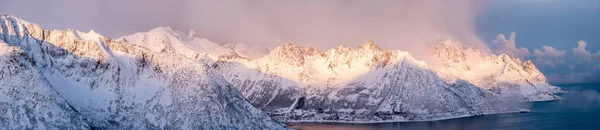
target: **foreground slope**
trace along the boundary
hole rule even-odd
[[[162,52],[156,52],[144,47],[128,44],[123,44],[93,32],[85,33],[76,31],[44,30],[37,25],[21,20],[12,16],[2,15],[0,19],[0,38],[12,48],[17,48],[22,50],[23,55],[27,55],[32,75],[30,80],[39,81],[47,81],[47,86],[39,85],[15,84],[0,87],[30,87],[34,89],[53,89],[73,108],[64,108],[68,110],[74,110],[87,118],[92,127],[106,129],[131,129],[135,128],[156,129],[282,129],[281,125],[273,120],[260,110],[255,108],[221,76],[208,66],[172,53]],[[14,125],[28,125],[32,122],[19,122]],[[8,122],[17,122],[16,117]],[[63,115],[55,117],[62,119]],[[7,78],[16,78],[11,75]],[[15,99],[20,101],[25,99]]]
[[[52,88],[42,77],[34,66],[35,62],[31,61],[29,56],[19,48],[9,46],[0,38],[0,129],[89,129],[90,127],[84,117],[75,110],[57,93]]]

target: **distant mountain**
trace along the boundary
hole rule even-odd
[[[305,47],[288,44],[276,48],[264,57],[255,60],[251,60],[221,57],[213,66],[219,70],[238,90],[256,106],[262,108],[281,121],[322,121],[345,122],[372,122],[436,120],[486,114],[524,111],[525,110],[508,104],[496,97],[493,93],[484,90],[462,79],[458,79],[451,81],[445,80],[424,62],[414,59],[410,53],[396,50],[392,51],[384,51],[373,43],[369,42],[357,48],[348,48],[343,46],[323,52],[311,47]]]
[[[430,46],[430,49],[439,60],[442,65],[435,71],[444,75],[444,77],[452,79],[464,79],[479,87],[505,98],[515,98],[521,101],[543,101],[560,99],[554,94],[562,92],[558,87],[550,85],[545,77],[537,68],[532,61],[524,61],[504,54],[496,55],[482,52],[470,46],[463,45],[451,40],[446,40]]]
[[[187,49],[191,51],[173,50],[179,53],[201,51],[219,52],[218,46],[170,46],[186,44],[166,44],[174,41],[164,41],[148,47],[125,43],[105,37],[92,31],[87,33],[69,30],[45,30],[36,25],[9,15],[0,15],[0,76],[0,129],[80,129],[89,128],[112,129],[283,129],[283,127],[265,113],[255,108],[224,78],[208,65],[165,50],[180,49]],[[202,39],[186,39],[186,42],[210,42]],[[159,36],[153,36],[150,38],[165,39]],[[163,34],[162,30],[154,30]]]

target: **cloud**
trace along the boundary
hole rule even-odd
[[[578,46],[577,47],[572,49],[574,57],[575,55],[580,63],[582,60],[583,62],[592,63],[599,63],[600,61],[600,51],[596,51],[595,53],[592,53],[586,49],[587,45],[588,44],[584,41],[582,40],[578,42]]]
[[[496,39],[491,43],[499,44],[499,48],[494,51],[496,54],[507,54],[507,55],[519,57],[524,58],[530,56],[531,54],[529,50],[525,48],[517,48],[516,45],[516,33],[512,31],[508,39],[502,34],[497,35]]]
[[[501,47],[495,51],[507,54],[514,54],[515,50],[517,49],[516,46],[515,40],[516,36],[516,33],[512,31],[508,39],[502,34],[497,35],[496,39],[492,42],[495,43],[501,44]]]
[[[586,50],[586,46],[587,46],[586,42],[582,40],[580,40],[577,47],[572,49],[574,55],[578,57],[581,57],[579,58],[586,62],[590,62],[591,60],[591,58],[592,54],[588,51]]]
[[[0,5],[0,12],[10,13],[39,24],[50,29],[63,29],[72,28],[83,31],[93,29],[114,38],[142,31],[146,31],[159,26],[169,26],[176,30],[185,30],[194,29],[199,37],[203,37],[219,43],[244,42],[250,44],[281,44],[285,42],[295,42],[299,44],[315,46],[320,49],[333,48],[339,44],[350,46],[358,46],[367,41],[373,40],[383,48],[407,50],[416,53],[425,52],[426,43],[433,43],[445,38],[452,38],[467,44],[472,44],[477,47],[487,49],[486,44],[475,34],[475,23],[476,17],[485,4],[480,0],[390,0],[372,1],[350,0],[299,0],[295,1],[279,0],[257,0],[253,1],[241,0],[125,0],[56,0],[48,1],[28,0],[4,1]]]
[[[556,64],[564,63],[565,61],[565,56],[566,52],[563,50],[558,50],[550,46],[544,46],[543,45],[542,50],[536,49],[535,48],[532,55],[538,63],[542,63],[547,65],[551,67],[556,67]]]
[[[517,48],[516,55],[518,57],[529,57],[531,55],[530,51],[526,48],[519,48],[518,50]]]
[[[592,52],[586,49],[587,43],[582,40],[578,42],[576,47],[572,48],[569,53],[565,50],[555,48],[551,46],[543,46],[540,48],[536,48],[531,51],[526,48],[518,48],[516,42],[516,33],[512,32],[508,39],[504,34],[499,34],[493,42],[496,48],[492,51],[497,54],[505,54],[517,57],[526,60],[532,60],[552,83],[561,84],[583,83],[594,82],[600,82],[600,51]]]

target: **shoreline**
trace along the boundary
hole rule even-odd
[[[519,111],[511,111],[505,112],[491,113],[487,113],[476,115],[477,114],[467,115],[455,116],[438,118],[429,120],[394,120],[374,121],[346,121],[326,120],[300,120],[284,121],[280,121],[278,122],[283,123],[289,126],[291,125],[305,123],[325,123],[346,124],[369,124],[390,123],[403,123],[420,122],[439,121],[443,120],[447,120],[463,118],[473,117],[490,115],[503,114],[527,113],[534,112],[530,110],[521,110]]]
[[[528,109],[525,110],[510,111],[502,112],[495,112],[479,114],[468,114],[457,116],[444,117],[428,120],[395,120],[373,121],[348,121],[326,120],[295,120],[279,121],[278,119],[278,122],[285,124],[289,126],[296,124],[309,123],[324,123],[345,124],[369,124],[390,123],[404,123],[421,122],[440,121],[444,120],[448,120],[473,117],[490,115],[505,114],[529,113],[534,112],[535,111]],[[525,103],[533,103],[552,102],[557,101],[562,99],[563,98],[558,98],[556,99],[544,100],[536,101],[532,101],[522,102]]]

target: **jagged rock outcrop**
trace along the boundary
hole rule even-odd
[[[11,69],[10,73],[19,75],[3,75],[2,81],[15,80],[21,79],[22,81],[6,84],[2,82],[1,90],[13,88],[27,88],[40,91],[28,92],[23,89],[13,90],[14,93],[30,94],[25,97],[34,97],[20,99],[18,95],[7,98],[0,96],[0,102],[6,99],[25,103],[12,103],[23,104],[24,109],[17,109],[33,115],[33,119],[40,119],[39,124],[55,123],[57,129],[75,129],[88,126],[101,129],[250,129],[282,129],[283,127],[263,112],[255,108],[220,75],[207,65],[170,52],[157,52],[142,46],[123,43],[100,35],[92,31],[87,33],[69,30],[44,30],[39,26],[8,15],[0,15],[0,40],[5,41],[7,46],[21,50],[19,53],[3,53],[2,57],[13,57],[17,54],[20,60],[26,67],[22,72],[18,73]],[[8,119],[9,125],[0,125],[0,128],[11,128],[15,126],[28,126],[37,124],[31,118],[29,122],[22,122],[21,113],[8,113],[7,117],[16,117]],[[45,111],[29,111],[32,104],[40,104],[40,108],[49,107],[57,107],[47,111],[57,111],[49,118],[38,118],[46,115]],[[6,64],[2,62],[1,66],[11,67],[20,64],[14,63]],[[82,122],[84,117],[90,122]],[[34,110],[39,108],[33,105]]]

